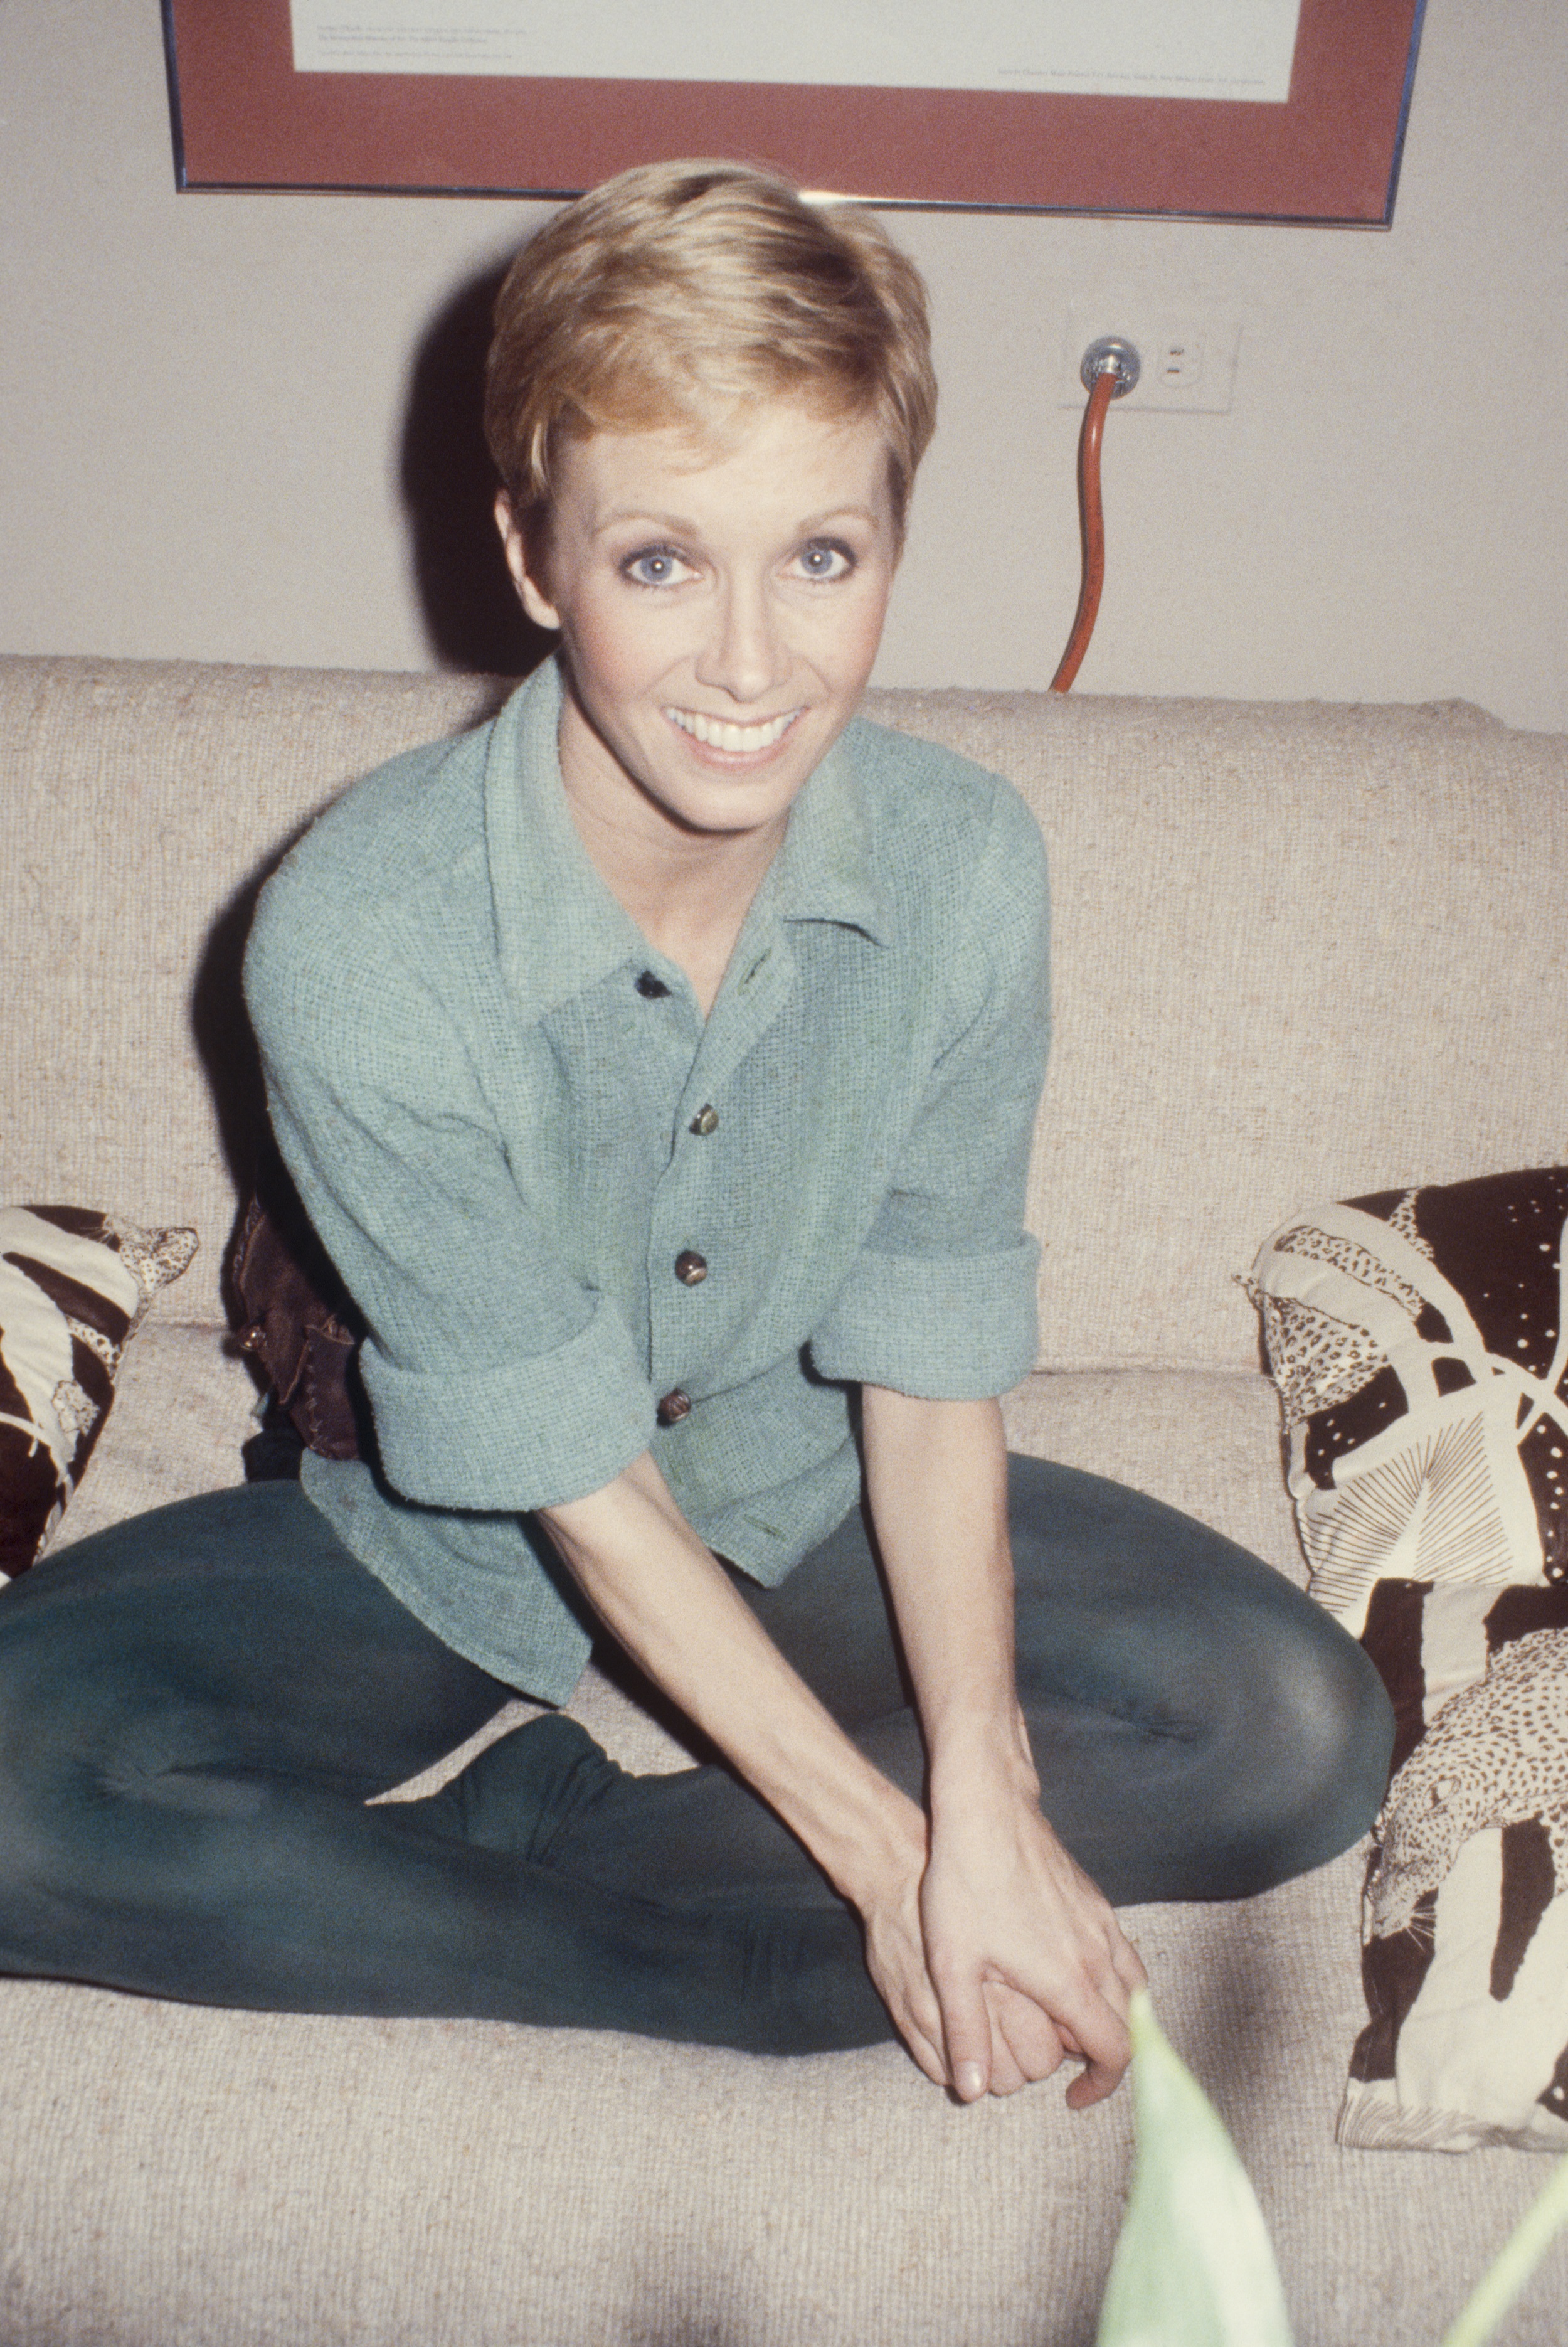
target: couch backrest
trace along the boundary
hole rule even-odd
[[[1462,703],[1394,709],[899,692],[872,696],[871,715],[943,741],[1010,776],[1042,822],[1053,864],[1056,1036],[1031,1178],[1031,1222],[1042,1239],[1041,1366],[1145,1363],[1239,1368],[1256,1360],[1252,1315],[1232,1279],[1276,1222],[1322,1199],[1568,1157],[1568,739],[1518,733]],[[502,690],[493,680],[24,659],[0,661],[0,784],[9,814],[0,894],[8,998],[0,1027],[0,1195],[105,1204],[139,1220],[196,1224],[204,1253],[165,1305],[175,1317],[220,1317],[219,1273],[235,1207],[231,1166],[251,1146],[258,1111],[253,1061],[236,1013],[239,952],[256,882],[296,829],[344,783],[402,748],[475,723]]]

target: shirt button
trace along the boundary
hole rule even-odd
[[[677,1255],[674,1266],[676,1277],[687,1286],[694,1286],[702,1283],[709,1274],[707,1260],[696,1251],[687,1250]]]
[[[692,1407],[692,1398],[682,1389],[676,1387],[661,1399],[656,1405],[656,1419],[661,1427],[668,1427],[679,1422],[691,1413]]]
[[[717,1129],[719,1122],[718,1112],[709,1103],[703,1106],[691,1122],[690,1130],[692,1133],[704,1137],[711,1135]]]
[[[651,971],[643,970],[635,980],[635,990],[645,999],[651,999],[667,996],[669,988]]]

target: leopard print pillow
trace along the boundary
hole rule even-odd
[[[1355,2047],[1337,2133],[1342,2143],[1374,2147],[1460,2149],[1499,2144],[1556,2153],[1568,2147],[1568,1585],[1445,1585],[1389,1578],[1373,1590],[1363,1641],[1390,1691],[1397,1720],[1391,1781],[1376,1829],[1363,1917],[1363,1976],[1369,2016]]]
[[[144,1229],[101,1213],[65,1205],[0,1208],[0,1581],[29,1570],[55,1533],[106,1420],[124,1350],[157,1290],[182,1275],[198,1249],[197,1233],[188,1228]]]

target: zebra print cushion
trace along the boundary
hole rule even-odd
[[[0,1579],[12,1579],[33,1565],[57,1528],[107,1418],[124,1350],[157,1290],[184,1273],[198,1247],[196,1232],[183,1228],[145,1230],[97,1212],[63,1205],[0,1208]]]

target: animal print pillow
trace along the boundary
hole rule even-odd
[[[103,1214],[66,1205],[0,1208],[0,1580],[13,1579],[34,1563],[57,1528],[108,1416],[123,1353],[155,1292],[184,1273],[198,1248],[197,1233],[188,1228],[145,1230]]]
[[[1371,2019],[1356,2047],[1338,2135],[1345,2144],[1457,2149],[1491,2142],[1554,2149],[1568,2143],[1568,1319],[1563,1304],[1568,1168],[1549,1168],[1361,1198],[1292,1218],[1262,1248],[1247,1285],[1258,1307],[1288,1435],[1287,1477],[1316,1596],[1362,1638],[1389,1686],[1399,1721],[1393,1777],[1378,1823],[1363,1920],[1364,1977]]]
[[[1287,1480],[1316,1597],[1359,1635],[1373,1584],[1382,1577],[1543,1583],[1568,1574],[1568,1329],[1562,1239],[1568,1214],[1568,1168],[1551,1168],[1355,1199],[1292,1219],[1264,1244],[1246,1285],[1261,1312],[1266,1348],[1283,1406],[1288,1441]]]
[[[1498,2143],[1558,2153],[1568,2147],[1568,1586],[1447,1586],[1389,1578],[1373,1591],[1364,1640],[1395,1701],[1397,1727],[1391,1781],[1379,1821],[1364,1911],[1363,1979],[1370,2019],[1356,2042],[1337,2133],[1346,2145],[1455,2150]]]

